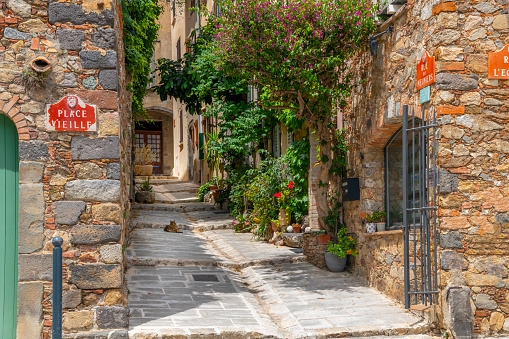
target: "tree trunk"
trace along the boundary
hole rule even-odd
[[[315,125],[317,127],[316,132],[310,135],[310,158],[309,181],[308,193],[309,199],[309,225],[313,231],[324,230],[329,231],[326,227],[323,218],[327,216],[329,209],[327,198],[327,194],[331,178],[329,173],[331,161],[330,148],[330,144],[332,140],[331,136],[331,132],[327,127],[327,123],[322,121],[317,121]],[[324,156],[328,157],[329,161],[325,162],[320,161]]]

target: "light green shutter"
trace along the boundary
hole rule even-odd
[[[5,339],[16,339],[17,296],[18,262],[18,156],[18,137],[16,127],[12,121],[4,115],[0,113],[0,338]]]

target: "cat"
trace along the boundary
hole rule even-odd
[[[165,226],[164,231],[174,233],[183,233],[178,227],[176,221],[172,220],[170,224]]]

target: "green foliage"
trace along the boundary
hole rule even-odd
[[[138,189],[139,191],[152,192],[153,186],[150,185],[150,180],[148,177],[147,179],[143,181],[139,186],[138,184]]]
[[[217,34],[216,53],[220,62],[219,67],[224,69],[264,88],[268,94],[263,103],[266,107],[273,107],[291,111],[299,119],[304,117],[315,122],[327,122],[332,113],[332,106],[338,102],[340,107],[345,106],[345,99],[351,91],[347,61],[356,51],[366,49],[368,36],[376,27],[377,20],[375,16],[377,9],[370,0],[278,0],[272,1],[254,0],[250,1],[222,0],[222,16],[216,19]]]
[[[207,183],[206,183],[199,188],[198,196],[198,200],[199,202],[203,202],[204,200],[204,196],[210,191],[210,187],[211,183],[209,182]]]
[[[160,27],[157,23],[158,18],[162,12],[163,8],[159,5],[158,0],[122,0],[123,24],[124,33],[123,38],[125,54],[125,63],[126,69],[132,77],[132,81],[128,85],[128,89],[132,95],[132,111],[135,119],[141,119],[145,114],[145,110],[143,104],[143,100],[147,93],[147,89],[151,81],[151,74],[150,63],[152,59],[154,51],[154,41],[156,40],[158,31]]]
[[[296,222],[301,222],[304,215],[307,215],[308,211],[308,176],[310,164],[309,156],[310,154],[310,146],[308,138],[303,138],[302,140],[296,141],[289,147],[283,157],[287,164],[291,178],[294,183],[295,189],[295,198],[292,199],[290,209],[294,216]]]
[[[369,224],[370,223],[378,223],[385,222],[386,218],[386,213],[382,211],[377,211],[372,214],[367,214],[366,218]]]
[[[356,250],[354,250],[357,240],[347,234],[346,228],[342,228],[344,229],[339,230],[337,236],[334,241],[330,240],[327,246],[327,250],[329,253],[334,254],[342,258],[346,257],[348,255],[356,256],[359,252]]]
[[[338,234],[338,230],[345,228],[346,226],[341,223],[342,211],[343,204],[341,202],[340,197],[340,193],[341,192],[337,191],[335,196],[329,197],[332,206],[328,213],[327,217],[323,217],[324,222],[328,227],[330,234],[334,235]]]

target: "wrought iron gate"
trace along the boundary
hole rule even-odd
[[[408,106],[404,106],[403,111],[403,195],[404,202],[403,215],[403,225],[405,234],[404,253],[405,307],[420,310],[424,309],[437,302],[437,261],[436,196],[438,173],[436,163],[436,114],[435,110],[426,115],[423,107],[421,120],[415,116],[414,108],[409,116]]]

